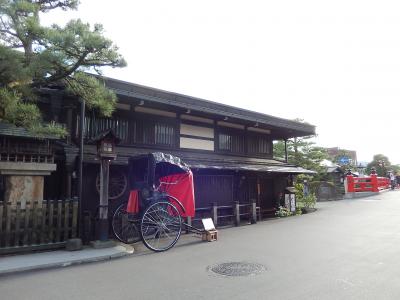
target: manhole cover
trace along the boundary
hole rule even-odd
[[[210,268],[208,269],[217,274],[227,276],[242,276],[255,275],[260,273],[266,270],[266,269],[263,265],[254,263],[238,262],[226,262],[228,263],[223,263],[219,264],[209,267]]]

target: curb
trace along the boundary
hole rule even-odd
[[[125,248],[121,249],[117,252],[110,254],[94,255],[96,256],[81,258],[71,258],[55,262],[45,263],[38,263],[37,265],[10,267],[2,269],[0,267],[0,276],[20,273],[23,272],[50,269],[68,267],[74,265],[80,265],[80,264],[97,262],[110,260],[131,255],[134,253],[133,247],[126,245],[119,245],[112,248]],[[31,255],[33,260],[35,254],[28,254],[24,257]],[[79,255],[79,251],[76,251],[75,253]],[[88,251],[93,251],[91,250],[85,249]],[[69,251],[64,251],[67,253]],[[7,259],[6,257],[2,259]],[[114,251],[117,249],[113,249]]]
[[[393,190],[389,189],[385,189],[377,192],[365,192],[349,193],[344,195],[344,200],[349,200],[363,198],[374,196],[377,196],[383,193],[385,193]]]

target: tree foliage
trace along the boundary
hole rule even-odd
[[[105,116],[110,116],[113,111],[116,96],[94,77],[84,72],[96,72],[100,75],[101,67],[122,67],[127,64],[112,41],[103,36],[104,32],[101,24],[96,24],[92,27],[78,19],[69,21],[64,27],[55,24],[49,27],[41,26],[40,21],[40,14],[49,12],[55,9],[69,10],[76,9],[78,4],[78,0],[0,0],[0,120],[7,121],[16,125],[43,131],[52,131],[57,125],[44,125],[39,111],[35,103],[38,90],[43,87],[62,86],[70,93],[84,100],[90,108],[96,109]]]
[[[321,161],[328,157],[325,149],[322,148],[315,145],[315,143],[311,140],[312,136],[301,138],[295,138],[287,140],[287,144],[288,162],[302,167],[306,169],[315,171],[319,173],[325,172],[325,168],[320,165]],[[281,159],[285,157],[285,145],[283,141],[279,141],[274,144],[274,158]]]
[[[388,157],[382,154],[377,154],[373,156],[373,160],[368,164],[366,170],[366,174],[370,174],[373,167],[376,171],[378,175],[379,176],[383,177],[387,176],[388,171],[394,169],[389,160]]]
[[[400,175],[400,165],[398,164],[394,165],[391,166],[391,167],[394,172],[396,175]]]

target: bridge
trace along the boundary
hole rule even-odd
[[[390,179],[385,177],[380,177],[375,174],[371,174],[370,176],[362,177],[355,177],[352,175],[347,175],[345,182],[345,198],[356,198],[371,195],[390,189]]]

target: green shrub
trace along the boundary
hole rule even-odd
[[[316,190],[316,186],[319,186],[320,182],[315,181],[317,182],[311,182],[309,186],[310,188],[309,194],[306,197],[303,192],[303,184],[301,183],[296,183],[295,186],[295,191],[297,207],[301,209],[302,208],[314,208],[316,203],[317,199],[315,192]]]
[[[304,197],[303,190],[303,184],[301,183],[297,183],[293,186],[295,187],[295,192],[296,200],[298,201],[302,201],[303,197]]]
[[[295,214],[298,215],[302,215],[302,209],[300,207],[296,207],[296,211]]]
[[[289,211],[290,210],[284,207],[280,206],[279,207],[279,208],[275,213],[276,216],[281,217],[287,217],[292,215],[293,214]]]
[[[305,208],[314,208],[316,203],[317,198],[314,193],[310,193],[309,195],[303,197],[302,201],[304,209]]]

